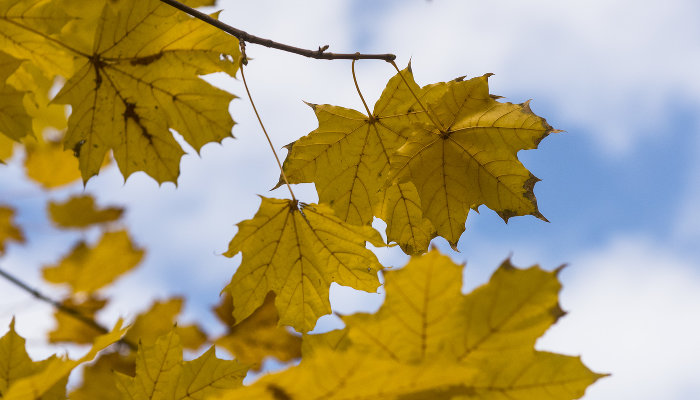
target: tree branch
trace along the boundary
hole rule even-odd
[[[77,310],[66,306],[59,302],[50,298],[17,278],[4,270],[0,269],[0,275],[12,283],[30,294],[37,299],[49,304],[61,312],[67,314],[104,334],[109,333],[109,329],[103,326],[90,317],[86,316]],[[137,345],[123,338],[119,342],[123,343],[128,346],[131,350],[135,351],[139,348]]]
[[[261,38],[226,24],[208,15],[183,4],[175,0],[160,0],[160,1],[178,9],[219,29],[235,37],[242,42],[252,43],[312,58],[329,60],[342,59],[356,60],[363,59],[370,59],[383,60],[389,62],[395,60],[396,56],[393,54],[377,54],[347,53],[338,53],[326,52],[327,45],[315,50],[304,49],[273,41],[269,39]]]

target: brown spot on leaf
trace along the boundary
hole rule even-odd
[[[147,65],[161,58],[163,54],[162,53],[158,53],[153,55],[142,57],[132,59],[130,62],[131,65]]]

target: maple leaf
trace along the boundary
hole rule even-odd
[[[234,96],[205,82],[199,75],[220,71],[235,75],[239,53],[237,41],[222,31],[202,23],[157,0],[130,0],[104,6],[97,26],[93,46],[73,49],[79,60],[76,70],[53,101],[72,105],[72,110],[65,139],[65,148],[74,150],[80,161],[80,167],[84,182],[97,173],[108,151],[112,150],[117,164],[125,178],[135,171],[144,171],[159,182],[175,181],[179,173],[179,161],[184,152],[168,129],[173,128],[198,152],[205,143],[218,142],[231,135],[232,120],[228,112],[228,104]]]
[[[387,240],[397,242],[407,254],[416,254],[424,252],[435,235],[435,230],[430,222],[424,218],[417,193],[412,184],[387,185],[391,156],[413,133],[413,125],[419,122],[426,123],[430,121],[419,106],[417,99],[428,101],[440,96],[446,89],[444,84],[429,85],[421,89],[414,80],[410,65],[390,79],[370,115],[365,115],[355,110],[329,105],[311,105],[319,120],[319,127],[308,135],[287,146],[289,153],[284,164],[285,173],[291,183],[315,182],[320,201],[332,205],[338,217],[352,224],[371,224],[374,215],[387,222]]]
[[[105,232],[99,242],[93,247],[89,247],[83,242],[79,242],[67,256],[63,258],[59,264],[51,266],[44,267],[43,272],[44,279],[50,282],[60,284],[68,284],[74,293],[82,292],[91,293],[110,283],[122,274],[138,265],[144,254],[144,250],[134,247],[125,230],[115,232]],[[109,268],[105,268],[108,264]]]
[[[375,255],[364,246],[367,241],[376,246],[384,246],[380,234],[370,227],[347,224],[335,217],[328,206],[321,204],[309,204],[299,208],[298,201],[273,199],[262,197],[262,203],[254,218],[238,224],[238,232],[229,244],[229,250],[223,254],[231,258],[241,251],[242,261],[231,282],[224,290],[231,294],[234,306],[233,317],[241,322],[262,305],[268,292],[273,291],[276,295],[275,304],[279,313],[280,324],[289,325],[302,332],[312,330],[320,316],[330,313],[329,288],[332,282],[366,291],[376,291],[379,283],[376,272],[382,268]]]
[[[20,65],[22,61],[12,57],[0,50],[0,133],[17,141],[32,131],[31,123],[31,119],[23,105],[23,100],[25,93],[18,90],[12,86],[7,84],[8,77],[14,73]]]
[[[406,125],[414,111],[416,101],[410,91],[419,92],[420,88],[414,82],[410,67],[397,74],[389,80],[371,115],[366,115],[355,110],[335,106],[310,104],[319,121],[320,127],[288,146],[289,152],[284,164],[284,170],[291,183],[315,182],[320,201],[332,205],[338,217],[347,222],[360,225],[371,223],[374,211],[389,168],[390,155],[403,144],[407,138]],[[409,91],[403,79],[412,87]]]
[[[301,357],[301,337],[292,334],[286,329],[278,324],[279,318],[275,303],[275,296],[273,292],[269,292],[262,305],[243,321],[237,322],[233,317],[233,301],[228,293],[222,297],[222,301],[215,309],[216,314],[223,323],[227,325],[228,331],[216,340],[215,344],[228,350],[239,362],[249,365],[254,370],[260,370],[264,358],[271,356],[283,362]]]
[[[57,400],[65,398],[65,388],[68,376],[74,368],[83,363],[91,361],[99,352],[116,342],[124,335],[125,331],[121,326],[121,319],[115,326],[112,331],[99,336],[95,339],[91,348],[84,356],[76,360],[54,357],[39,363],[32,363],[24,349],[24,341],[14,331],[14,321],[10,326],[10,332],[0,340],[0,354],[9,355],[7,359],[3,357],[0,366],[4,371],[0,376],[13,376],[12,382],[8,382],[0,378],[0,386],[7,382],[7,390],[1,390],[3,400],[27,400],[34,399]]]
[[[538,179],[523,167],[516,155],[519,150],[536,148],[540,141],[550,133],[555,131],[544,119],[533,114],[527,102],[522,104],[499,103],[489,94],[488,75],[467,80],[458,79],[447,84],[447,91],[441,96],[428,102],[427,106],[434,120],[430,123],[414,123],[415,132],[407,142],[392,155],[391,165],[393,181],[414,183],[419,194],[423,213],[435,226],[439,235],[445,237],[454,249],[463,231],[468,212],[483,204],[495,211],[507,222],[510,217],[518,215],[532,215],[547,221],[538,210],[533,188]]]
[[[50,343],[71,342],[81,344],[90,344],[103,332],[89,325],[73,316],[66,313],[60,310],[57,310],[53,313],[56,320],[56,326],[48,335],[48,339]],[[69,298],[61,302],[62,306],[68,309],[75,310],[81,315],[90,319],[94,320],[96,312],[100,310],[107,304],[107,300],[92,296],[82,299],[77,299]]]
[[[148,345],[155,343],[156,339],[172,330],[178,316],[182,310],[184,299],[176,297],[160,302],[156,300],[148,310],[137,316],[135,320],[125,336],[125,339],[135,343],[142,343]],[[197,325],[180,325],[175,328],[178,334],[179,340],[186,348],[194,350],[200,347],[206,340],[206,336]]]
[[[573,399],[582,396],[586,388],[603,375],[593,373],[582,364],[579,358],[533,350],[536,339],[563,314],[556,298],[560,287],[556,276],[559,271],[547,272],[535,267],[524,270],[516,269],[506,260],[487,284],[466,295],[461,294],[462,267],[434,250],[421,257],[414,257],[402,270],[385,271],[386,301],[377,314],[361,314],[343,317],[346,329],[321,335],[305,345],[301,364],[281,373],[264,377],[249,387],[227,392],[219,398],[254,399],[345,399],[368,398],[397,399],[503,398],[514,399]]]
[[[103,209],[97,209],[93,197],[89,195],[73,196],[63,203],[49,202],[48,207],[49,214],[54,223],[63,228],[84,228],[92,225],[115,221],[119,219],[123,213],[124,209],[122,208],[111,207]]]
[[[5,250],[5,243],[8,241],[13,241],[23,243],[25,239],[22,232],[13,221],[15,212],[12,208],[0,205],[0,255],[4,254]]]
[[[204,399],[220,391],[241,386],[243,378],[246,374],[247,367],[236,362],[216,359],[213,346],[201,356],[193,361],[183,362],[182,347],[178,336],[174,329],[156,340],[155,344],[148,346],[140,345],[136,362],[136,375],[132,377],[117,373],[119,388],[126,398],[137,400],[145,399],[160,400],[190,399],[197,400]]]

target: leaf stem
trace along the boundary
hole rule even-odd
[[[48,297],[36,289],[33,288],[13,275],[2,269],[0,269],[0,276],[1,276],[23,290],[30,294],[37,299],[51,305],[58,310],[82,322],[100,332],[104,334],[111,331],[97,322],[93,319],[83,314],[78,310],[68,307],[61,303]],[[128,346],[131,350],[135,351],[139,348],[137,345],[124,338],[123,337],[120,341]]]
[[[240,62],[240,70],[242,79],[246,92],[256,116],[259,123],[266,138],[277,163],[283,179],[290,193],[292,200],[297,201],[288,179],[285,173],[281,162],[276,151],[269,135],[265,128],[254,102],[248,87],[244,72],[244,67],[247,63],[247,59],[245,51],[245,42],[240,40],[240,44],[242,56]]]
[[[407,81],[394,61],[388,61],[396,70],[404,83],[419,105],[433,124],[437,128],[441,131],[444,131],[444,127],[434,119],[434,118],[428,111],[411,87]]]
[[[319,50],[310,50],[292,46],[256,36],[226,24],[208,15],[183,4],[175,0],[160,0],[160,1],[178,9],[235,37],[240,41],[252,43],[316,59],[324,59],[328,60],[343,59],[349,59],[353,60],[362,59],[375,59],[390,62],[397,57],[393,54],[368,54],[354,53],[350,54],[326,52],[327,46],[319,47]]]
[[[373,115],[368,107],[368,106],[362,94],[357,81],[355,70],[355,64],[356,60],[352,60],[352,74],[355,86],[361,100],[367,112],[367,114],[371,121],[372,118],[373,120]]]

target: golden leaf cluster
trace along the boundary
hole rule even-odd
[[[69,292],[55,303],[55,325],[47,341],[91,346],[84,357],[73,360],[61,355],[35,362],[27,355],[24,339],[16,333],[14,320],[0,342],[0,399],[264,399],[576,399],[602,375],[591,372],[578,358],[534,350],[535,341],[564,314],[558,303],[558,270],[517,269],[506,260],[487,283],[466,295],[461,292],[462,267],[435,250],[428,251],[431,241],[440,235],[456,250],[469,212],[485,205],[504,219],[528,214],[543,220],[533,190],[538,179],[519,162],[518,151],[538,148],[540,141],[555,130],[525,104],[504,103],[489,91],[489,74],[419,86],[410,65],[391,78],[372,110],[365,103],[365,112],[327,104],[309,104],[318,119],[318,128],[289,145],[279,184],[315,183],[319,203],[263,197],[256,215],[241,222],[224,255],[242,259],[214,312],[226,328],[215,335],[195,323],[183,323],[184,298],[159,299],[124,325],[119,320],[111,331],[100,324],[110,300],[107,288],[141,263],[146,252],[127,233],[123,207],[100,205],[87,193],[65,198],[53,190],[82,179],[84,183],[114,162],[124,178],[143,171],[159,183],[177,181],[184,143],[198,152],[204,145],[230,137],[234,123],[227,106],[235,96],[206,82],[201,76],[219,71],[234,78],[242,62],[237,39],[158,0],[0,0],[0,163],[22,153],[25,175],[48,192],[47,213],[55,229],[80,233],[80,239],[61,258],[42,267],[42,279]],[[329,293],[332,282],[372,293],[379,289],[381,272],[387,298],[378,313],[341,316],[345,329],[310,335],[320,317],[332,313]],[[0,204],[0,255],[25,240],[12,207]],[[412,258],[403,269],[384,268],[369,247],[398,246]],[[270,358],[296,365],[243,386],[249,371],[262,371]],[[84,363],[83,379],[66,394],[69,373]],[[386,237],[371,227],[375,217],[386,222]],[[217,359],[215,346],[228,352],[232,360]],[[183,1],[191,7],[213,4],[210,0]]]

